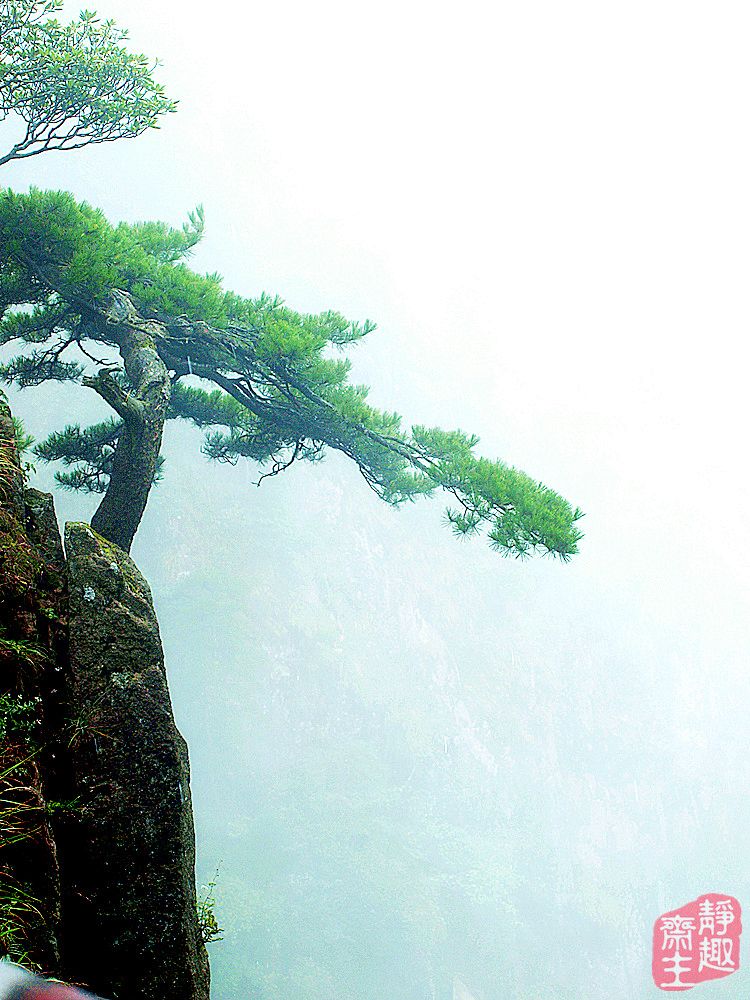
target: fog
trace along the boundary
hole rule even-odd
[[[214,1000],[447,1000],[455,978],[481,1000],[639,999],[651,991],[651,929],[658,914],[712,890],[750,901],[747,725],[750,691],[748,672],[747,270],[750,223],[747,10],[739,3],[524,4],[298,3],[256,4],[101,0],[99,10],[130,28],[133,46],[163,59],[160,78],[181,104],[160,130],[128,143],[42,157],[5,169],[4,185],[67,188],[117,219],[162,218],[177,225],[198,202],[206,207],[208,233],[192,262],[243,294],[280,293],[293,308],[374,319],[380,328],[353,352],[355,380],[372,384],[372,401],[413,421],[475,431],[483,454],[511,461],[584,509],[582,552],[569,563],[504,560],[478,539],[458,542],[444,524],[439,500],[392,510],[378,501],[352,466],[337,455],[256,485],[257,468],[213,466],[200,455],[200,433],[172,423],[165,441],[165,478],[153,495],[132,553],[155,591],[177,721],[190,746],[200,884],[213,880],[224,941],[211,945]],[[10,397],[34,435],[104,410],[89,390],[47,386]],[[93,504],[60,491],[60,520],[90,517]],[[744,997],[740,975],[703,987],[704,996]],[[50,486],[53,470],[38,466],[34,485]]]

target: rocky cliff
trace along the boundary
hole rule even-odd
[[[13,426],[7,406],[0,400],[0,952],[51,971],[60,967],[61,898],[59,857],[52,824],[52,804],[56,799],[56,771],[62,739],[59,712],[59,677],[67,658],[66,634],[63,622],[65,585],[62,549],[50,499],[33,491],[24,491]]]
[[[80,523],[66,526],[64,554],[50,496],[24,489],[9,409],[0,404],[0,953],[88,987],[113,1000],[207,1000],[209,993],[208,961],[196,912],[193,829],[187,748],[173,721],[157,620],[148,586],[130,557]]]

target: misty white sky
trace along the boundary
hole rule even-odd
[[[656,649],[694,650],[685,663],[671,662],[664,692],[686,680],[685,725],[701,725],[705,692],[716,691],[699,758],[732,764],[739,747],[724,742],[746,736],[750,503],[747,438],[750,192],[748,7],[735,3],[652,2],[393,3],[276,0],[272,3],[102,0],[98,9],[130,27],[133,46],[163,59],[161,78],[181,105],[160,130],[131,143],[42,158],[5,170],[3,184],[65,187],[103,208],[112,219],[164,218],[176,224],[199,201],[205,205],[208,229],[195,266],[224,274],[228,285],[243,293],[276,292],[301,311],[332,308],[380,326],[356,355],[355,376],[373,384],[373,400],[414,420],[477,431],[484,452],[519,465],[585,509],[583,553],[569,566],[499,564],[498,572],[540,582],[569,615],[592,616]],[[647,670],[659,675],[659,653]]]
[[[181,106],[160,130],[131,143],[36,160],[5,172],[9,180],[70,188],[118,218],[162,217],[177,223],[196,202],[205,204],[209,229],[196,266],[219,270],[239,292],[274,291],[299,309],[331,308],[377,321],[381,329],[358,354],[357,376],[374,381],[374,399],[416,420],[466,427],[481,434],[483,448],[536,474],[586,510],[587,542],[575,573],[597,570],[669,613],[688,600],[692,614],[709,602],[719,617],[744,617],[749,579],[745,555],[750,541],[745,413],[750,140],[746,124],[748,11],[741,3],[556,3],[456,5],[384,2],[375,7],[341,2],[249,4],[106,0],[106,13],[130,27],[133,45],[163,59],[162,77]]]

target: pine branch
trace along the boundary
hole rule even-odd
[[[144,410],[144,405],[136,398],[124,391],[109,371],[100,371],[94,376],[84,376],[81,381],[83,385],[96,391],[101,398],[110,405],[123,420],[131,422],[136,422],[143,418]]]
[[[6,331],[41,337],[49,319],[58,339],[51,338],[36,356],[10,362],[9,374],[30,384],[54,377],[81,377],[81,367],[66,369],[57,352],[85,339],[119,348],[126,374],[119,378],[96,360],[97,351],[85,351],[98,370],[85,375],[84,384],[95,389],[120,417],[126,430],[134,426],[126,448],[118,437],[119,477],[128,484],[123,496],[139,491],[141,513],[153,478],[163,417],[186,419],[207,431],[202,450],[217,461],[234,462],[245,457],[265,467],[260,480],[278,474],[298,460],[318,460],[329,447],[349,457],[376,495],[394,505],[442,490],[452,499],[446,518],[453,531],[464,536],[484,530],[496,550],[519,557],[542,551],[567,559],[578,550],[580,513],[562,497],[519,470],[475,455],[476,436],[421,427],[403,428],[398,415],[369,405],[366,387],[349,384],[349,359],[330,356],[373,330],[372,324],[355,325],[332,311],[315,316],[293,312],[276,298],[245,299],[223,290],[218,275],[198,276],[176,261],[202,228],[202,216],[188,233],[151,224],[112,227],[101,214],[65,195],[34,192],[27,196],[0,193],[0,294],[24,294],[26,298],[10,305],[42,304],[33,320],[8,320]],[[104,467],[94,460],[71,480],[87,489]],[[182,383],[190,375],[213,385],[211,389]],[[120,510],[108,522],[111,532],[127,514]],[[129,517],[127,545],[141,515]],[[135,469],[147,443],[150,450],[147,462]],[[52,311],[68,308],[69,317]]]

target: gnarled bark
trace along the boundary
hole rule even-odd
[[[143,515],[156,473],[170,393],[169,373],[156,348],[155,337],[162,333],[161,324],[155,320],[143,319],[127,293],[114,290],[106,319],[100,320],[107,325],[106,336],[118,344],[132,389],[127,393],[106,370],[82,381],[94,390],[122,417],[123,427],[115,451],[108,489],[91,522],[92,527],[104,537],[128,553]]]

